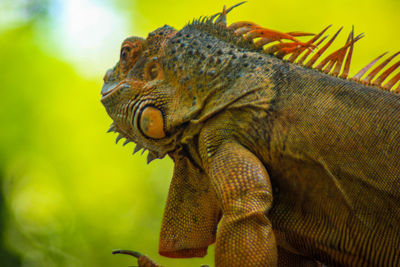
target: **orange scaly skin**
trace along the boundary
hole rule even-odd
[[[113,121],[110,131],[120,132],[117,141],[123,137],[137,143],[136,152],[143,148],[149,150],[148,161],[168,155],[174,160],[174,172],[161,228],[159,254],[169,257],[201,257],[205,255],[210,244],[216,242],[215,266],[317,266],[321,263],[331,266],[400,266],[400,103],[400,96],[386,89],[394,91],[400,76],[395,74],[388,83],[383,84],[385,72],[394,71],[396,63],[375,80],[376,71],[360,82],[365,72],[350,80],[342,79],[347,77],[354,43],[362,37],[350,34],[344,47],[331,54],[320,64],[315,63],[323,51],[318,50],[310,60],[305,60],[326,29],[308,42],[301,43],[289,37],[291,50],[282,48],[265,49],[254,44],[253,40],[241,36],[254,30],[249,22],[237,23],[228,29],[225,25],[226,15],[233,7],[202,21],[195,21],[179,31],[167,26],[155,30],[145,39],[131,37],[124,41],[121,52],[121,59],[113,69],[107,72],[102,92],[102,102]],[[159,266],[146,256],[130,251],[115,251],[139,258],[139,266]],[[284,44],[281,33],[274,38]],[[292,37],[309,34],[293,32]],[[289,56],[287,61],[279,58]],[[315,64],[317,69],[310,69]]]

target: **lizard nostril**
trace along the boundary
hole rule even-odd
[[[107,81],[109,82],[104,82],[101,92],[102,96],[103,96],[107,95],[116,90],[118,89],[116,88],[122,88],[122,87],[127,85],[125,84],[119,83],[116,81]]]
[[[103,76],[103,81],[106,82],[108,81],[113,73],[113,70],[111,69],[109,69],[106,73],[104,77]]]

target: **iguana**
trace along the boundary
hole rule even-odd
[[[344,46],[321,61],[319,58],[336,37],[339,31],[320,49],[327,28],[306,42],[297,39],[311,34],[303,32],[283,33],[262,27],[250,22],[239,22],[226,27],[226,14],[236,5],[215,15],[195,20],[178,31],[166,25],[150,33],[146,39],[135,37],[127,38],[122,44],[119,63],[105,74],[101,101],[113,122],[109,130],[118,132],[117,142],[122,138],[137,143],[134,153],[142,149],[149,150],[148,161],[168,155],[174,160],[174,170],[162,224],[159,248],[160,255],[176,258],[205,256],[209,245],[215,242],[215,266],[315,266],[321,263],[331,266],[400,266],[400,95],[400,73],[394,73],[400,62],[384,68],[398,53],[392,56],[369,72],[379,57],[352,78],[348,77],[354,43],[363,36],[354,36],[354,28]],[[137,252],[114,251],[138,256],[140,266],[159,266],[149,258]]]

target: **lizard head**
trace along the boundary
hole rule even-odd
[[[171,130],[170,107],[174,94],[173,88],[164,81],[164,72],[161,60],[163,52],[164,43],[177,32],[169,26],[164,26],[149,34],[147,39],[136,37],[130,37],[124,40],[121,46],[120,55],[120,59],[117,63],[114,68],[108,70],[104,77],[104,84],[101,92],[102,96],[101,100],[107,112],[113,121],[109,131],[114,131],[119,133],[117,141],[123,137],[128,140],[124,143],[133,142],[138,143],[135,152],[142,148],[149,149],[148,162],[156,158],[162,158],[167,153],[175,149],[177,132]]]
[[[244,83],[248,84],[247,77],[241,74],[241,70],[238,66],[243,61],[241,57],[248,58],[242,47],[252,49],[252,43],[234,35],[232,30],[227,29],[223,18],[233,7],[203,20],[197,20],[178,31],[166,25],[150,33],[146,39],[135,37],[130,37],[124,40],[121,46],[120,59],[114,68],[107,71],[104,78],[104,84],[102,90],[102,102],[113,123],[110,129],[119,133],[117,141],[123,137],[130,141],[137,143],[136,151],[142,148],[149,150],[148,162],[156,158],[162,158],[168,153],[176,150],[183,144],[190,142],[202,127],[202,122],[247,93],[239,88],[251,88],[250,86],[244,87]]]

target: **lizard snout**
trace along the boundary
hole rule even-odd
[[[116,81],[114,82],[104,83],[102,88],[101,91],[102,96],[104,96],[111,92],[118,84],[120,82]]]
[[[101,93],[103,96],[118,84],[118,82],[114,82],[110,81],[111,76],[112,78],[113,73],[113,69],[108,69],[103,79],[104,83],[102,88]]]

